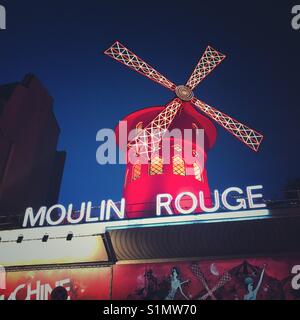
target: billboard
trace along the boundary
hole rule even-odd
[[[112,267],[95,266],[91,267],[37,270],[33,271],[27,270],[12,272],[6,272],[6,288],[0,288],[0,300],[50,300],[52,289],[59,287],[64,287],[68,295],[67,300],[201,300],[300,300],[300,256],[291,256],[287,257],[251,258],[238,259],[181,261],[170,261],[151,263],[127,264],[117,264]]]
[[[294,300],[300,300],[300,256],[296,257],[260,258],[225,260],[200,260],[194,261],[154,263],[127,265],[119,265],[115,266],[114,271],[112,299],[145,300],[275,300],[279,299]]]
[[[68,294],[68,300],[108,300],[110,296],[111,267],[86,267],[84,268],[56,269],[29,271],[6,272],[6,289],[0,289],[0,300],[50,300],[52,290],[57,287],[64,287]]]

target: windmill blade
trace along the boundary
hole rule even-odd
[[[204,113],[211,118],[241,141],[250,148],[255,151],[258,151],[260,145],[263,139],[263,135],[241,123],[225,114],[214,108],[208,105],[196,98],[192,98],[192,103]]]
[[[189,88],[193,90],[204,78],[208,75],[224,60],[226,56],[223,54],[219,52],[210,46],[208,46],[199,61],[195,68],[186,84]]]
[[[132,52],[120,43],[121,42],[116,41],[111,47],[107,49],[104,53],[109,56],[121,63],[136,71],[152,80],[157,83],[158,83],[174,92],[176,85],[170,81],[164,76]]]
[[[134,147],[137,154],[146,154],[150,160],[151,154],[154,154],[160,147],[160,143],[164,135],[168,129],[175,117],[178,112],[182,106],[182,100],[176,98],[169,103],[168,103],[166,107],[142,130],[138,134],[134,139],[129,142],[128,147]]]

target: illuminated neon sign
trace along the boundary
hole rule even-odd
[[[266,204],[262,202],[262,195],[261,191],[263,187],[260,184],[255,186],[249,186],[244,190],[238,187],[232,187],[228,188],[221,193],[217,190],[214,191],[213,198],[213,205],[209,207],[205,205],[204,195],[201,190],[198,195],[190,192],[183,192],[179,194],[174,198],[168,193],[162,194],[158,194],[156,198],[156,211],[155,215],[159,217],[163,215],[169,217],[175,215],[174,209],[171,203],[175,205],[176,213],[176,217],[179,218],[183,215],[192,214],[196,212],[196,208],[200,207],[202,212],[198,214],[202,216],[206,213],[215,213],[217,216],[220,209],[232,212],[238,211],[241,212],[245,211],[245,213],[255,209],[261,209],[266,207]],[[112,200],[102,200],[99,207],[97,216],[91,216],[92,202],[83,202],[78,216],[73,217],[73,204],[70,204],[66,207],[60,204],[54,205],[49,208],[43,206],[35,213],[32,207],[26,209],[23,223],[23,227],[50,226],[57,226],[64,223],[73,224],[97,222],[115,220],[126,220],[125,203],[125,199],[122,198],[118,207]],[[189,198],[189,203],[188,207],[182,205],[182,198]],[[232,204],[232,198],[235,200]],[[233,198],[234,195],[239,197]]]

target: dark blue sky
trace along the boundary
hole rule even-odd
[[[61,203],[78,203],[88,200],[96,202],[106,198],[120,199],[124,175],[124,166],[109,165],[101,166],[96,163],[96,132],[102,128],[114,128],[118,121],[127,114],[142,107],[164,104],[172,98],[172,93],[105,56],[101,53],[116,40],[120,41],[177,84],[185,82],[208,43],[227,55],[227,59],[194,91],[197,97],[264,134],[265,138],[259,153],[254,153],[239,142],[219,126],[217,143],[209,155],[207,166],[211,187],[222,189],[232,185],[243,186],[263,183],[267,197],[278,197],[289,178],[300,176],[299,146],[300,142],[299,126],[300,118],[299,106],[300,100],[300,31],[294,31],[291,27],[291,7],[298,2],[280,1],[148,1],[98,1],[10,0],[0,2],[7,7],[7,31],[0,31],[0,84],[21,80],[25,73],[33,72],[45,85],[55,100],[54,110],[61,129],[59,148],[68,152],[61,192]]]

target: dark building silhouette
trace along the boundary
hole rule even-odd
[[[53,99],[37,78],[33,75],[29,74],[20,82],[0,86],[0,216],[5,216],[23,214],[25,209],[28,207],[38,208],[45,205],[48,206],[57,202],[61,183],[66,154],[65,152],[59,152],[56,150],[60,131],[58,124],[53,112]]]

